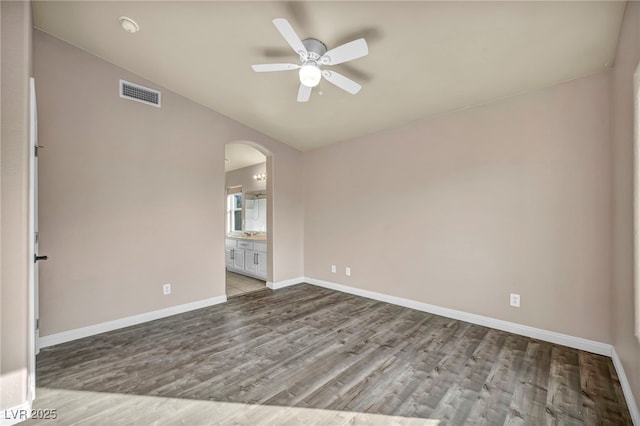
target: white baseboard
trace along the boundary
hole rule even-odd
[[[305,282],[305,278],[303,277],[298,277],[296,278],[290,279],[282,281],[276,282],[267,282],[267,287],[273,290],[275,290],[286,287],[298,284]]]
[[[614,347],[611,356],[611,357],[621,385],[625,399],[631,415],[634,425],[640,425],[640,412],[637,405],[629,382],[620,359]]]
[[[8,426],[16,424],[27,420],[31,417],[32,405],[32,401],[26,401],[21,404],[17,406],[11,408],[3,409],[0,415],[0,426]]]
[[[430,313],[492,328],[574,348],[610,357],[612,353],[612,345],[528,326],[488,317],[415,301],[385,294],[356,288],[321,280],[305,277],[304,281],[311,284],[343,292],[393,304]]]
[[[225,295],[179,305],[123,318],[102,323],[80,328],[45,336],[40,337],[39,342],[39,348],[43,348],[98,334],[142,323],[174,315],[206,307],[227,302],[227,297]]]

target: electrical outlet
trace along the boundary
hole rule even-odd
[[[332,273],[336,273],[336,265],[331,265],[331,271]]]
[[[520,307],[520,295],[518,294],[511,293],[510,296],[510,306],[515,307]]]
[[[167,295],[171,294],[171,284],[169,283],[167,283],[163,285],[163,295]]]
[[[346,276],[351,276],[351,269],[350,267],[346,267],[346,268],[345,272]]]

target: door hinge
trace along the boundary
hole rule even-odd
[[[39,319],[40,318],[36,319],[36,324],[35,326],[36,330],[39,330]]]
[[[36,145],[35,148],[35,155],[37,158],[39,150],[40,149],[44,149],[44,146],[42,146]]]

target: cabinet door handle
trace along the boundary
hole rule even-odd
[[[234,249],[231,249],[231,260],[234,260]]]
[[[257,258],[257,253],[254,253],[254,264],[257,264],[258,263]]]

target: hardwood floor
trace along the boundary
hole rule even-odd
[[[244,275],[235,273],[227,270],[226,273],[226,293],[227,297],[234,297],[243,294],[267,289],[265,281],[257,279]]]
[[[236,297],[223,304],[43,349],[37,358],[38,407],[57,409],[60,424],[116,424],[147,424],[290,424],[434,424],[447,425],[484,424],[488,425],[599,424],[632,425],[612,361],[606,357],[306,284],[273,291],[267,290]],[[169,412],[156,411],[162,404]]]

